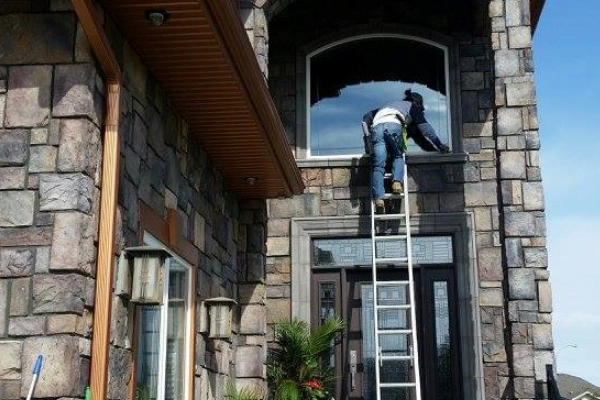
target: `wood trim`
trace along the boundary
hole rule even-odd
[[[197,299],[198,297],[196,292],[197,272],[198,264],[192,266],[190,271],[191,287],[191,301],[189,305],[191,316],[191,322],[188,327],[190,340],[188,348],[190,363],[188,370],[188,378],[189,382],[188,391],[188,400],[194,400],[195,378],[195,367],[196,361],[195,357],[196,351],[195,352],[196,340],[196,325]]]
[[[175,248],[177,245],[178,238],[178,234],[180,226],[177,210],[171,209],[167,209],[167,225],[168,239],[167,243],[168,243],[170,247]]]
[[[157,239],[166,244],[179,256],[193,266],[197,267],[199,263],[199,250],[195,245],[179,234],[180,230],[179,216],[176,210],[172,209],[167,209],[166,213],[167,215],[166,220],[159,215],[146,204],[140,201],[139,205],[140,213],[140,242],[145,230]]]
[[[266,139],[270,145],[268,149],[283,172],[288,185],[282,195],[289,196],[302,193],[304,187],[299,170],[295,163],[285,131],[269,92],[263,75],[258,66],[255,55],[248,43],[248,37],[239,20],[235,2],[219,0],[200,0],[199,3],[206,14],[210,16],[209,20],[213,22],[213,26],[217,33],[217,38],[221,43],[222,49],[228,56],[232,65],[238,72],[239,77],[256,115],[259,117]]]
[[[139,204],[139,221],[140,219],[139,243],[143,244],[143,235],[144,231],[148,232],[158,240],[164,243],[169,243],[167,225],[163,218],[155,212],[144,202],[140,201]]]
[[[94,333],[92,344],[92,364],[90,382],[93,398],[105,399],[107,390],[109,354],[113,272],[114,265],[117,198],[119,179],[119,141],[117,123],[107,121],[118,121],[120,90],[120,84],[108,84],[107,113],[103,147],[104,154],[102,166],[102,176],[101,199],[99,221],[98,259],[97,263],[93,329]]]
[[[83,28],[91,48],[99,62],[107,80],[120,82],[121,73],[119,65],[102,26],[99,23],[101,20],[98,15],[94,4],[89,0],[71,0],[72,5]]]
[[[117,199],[119,180],[119,161],[120,157],[119,142],[120,87],[121,73],[118,63],[102,26],[95,7],[90,0],[72,0],[71,2],[92,49],[99,62],[107,83],[106,96],[106,110],[104,118],[104,129],[101,197],[100,201],[98,243],[98,255],[96,275],[93,327],[94,334],[92,340],[90,382],[92,399],[106,399],[107,391],[112,301],[112,288],[114,265]]]

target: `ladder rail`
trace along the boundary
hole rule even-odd
[[[376,396],[376,400],[381,400],[379,385],[380,379],[380,348],[378,330],[379,323],[378,319],[377,300],[377,281],[378,283],[377,274],[377,270],[378,266],[376,256],[376,245],[375,241],[376,231],[375,220],[376,222],[375,213],[376,211],[374,201],[371,201],[371,230],[372,264],[373,311],[374,331],[375,368]]]
[[[404,185],[403,189],[404,193],[405,221],[406,236],[408,265],[409,285],[409,301],[412,306],[410,309],[410,313],[412,332],[412,353],[414,365],[413,369],[414,373],[416,400],[421,400],[420,371],[420,365],[416,324],[416,306],[415,291],[414,274],[412,254],[412,237],[410,221],[408,186],[408,175],[406,162],[405,162],[404,173]],[[406,161],[405,152],[403,155],[405,161]]]

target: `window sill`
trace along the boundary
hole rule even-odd
[[[298,168],[317,168],[340,167],[347,167],[366,166],[370,164],[370,156],[355,157],[346,159],[297,159],[296,161]],[[431,155],[427,154],[407,155],[407,164],[411,165],[420,164],[462,163],[468,162],[468,153],[462,153],[440,154],[436,153]]]

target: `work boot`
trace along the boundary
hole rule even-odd
[[[403,186],[402,182],[398,181],[394,181],[392,184],[392,189],[393,193],[398,194],[402,194],[403,190]]]
[[[385,206],[384,199],[376,199],[375,202],[376,213],[380,214],[384,214],[385,212]]]

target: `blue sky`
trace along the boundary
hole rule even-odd
[[[558,372],[580,376],[600,387],[600,251],[600,182],[600,0],[547,0],[534,37],[534,56],[542,148],[541,160],[546,202],[549,258],[554,307],[553,326]]]

